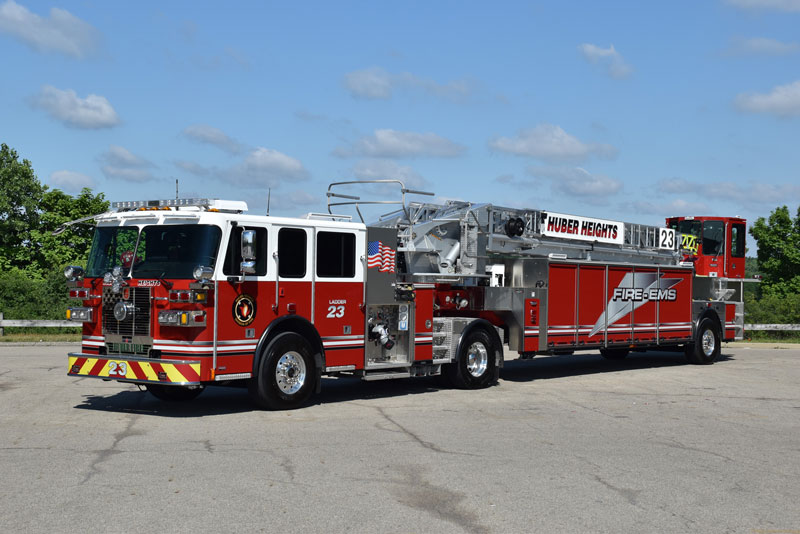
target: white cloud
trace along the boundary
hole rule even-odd
[[[703,194],[717,199],[734,201],[743,207],[751,207],[755,204],[771,206],[796,202],[800,202],[800,184],[783,184],[755,183],[741,184],[734,182],[715,182],[717,183],[703,184],[697,188]]]
[[[444,84],[406,72],[393,74],[379,67],[373,67],[347,73],[344,77],[344,86],[354,98],[373,100],[386,100],[391,98],[395,90],[417,89],[447,99],[454,99],[466,97],[473,91],[468,82],[461,80],[450,81]]]
[[[95,49],[99,40],[99,34],[95,28],[65,10],[52,7],[48,18],[37,15],[12,0],[8,0],[0,6],[0,32],[8,33],[38,52],[57,52],[77,58],[83,58]]]
[[[107,178],[139,183],[150,181],[155,179],[150,169],[156,166],[143,158],[132,153],[123,147],[115,145],[110,145],[109,149],[100,156],[100,160],[104,163],[101,167],[102,171]]]
[[[392,160],[370,159],[357,162],[352,169],[352,176],[357,180],[369,180],[390,179],[402,181],[406,188],[419,190],[425,189],[428,185],[425,179],[415,170],[409,166],[403,166]],[[391,187],[391,194],[397,194],[399,190],[395,187]]]
[[[794,42],[783,42],[768,38],[752,38],[741,41],[738,46],[738,49],[745,53],[751,54],[768,55],[773,55],[778,56],[792,54],[800,51],[800,43]]]
[[[53,118],[62,122],[67,126],[82,129],[94,129],[109,128],[121,123],[118,115],[108,100],[100,95],[90,94],[85,98],[78,97],[75,91],[70,89],[62,90],[45,84],[38,95],[31,97],[30,103],[33,107],[43,109]]]
[[[249,152],[240,163],[228,168],[206,167],[195,162],[179,160],[173,162],[177,167],[197,176],[249,187],[276,187],[285,182],[294,182],[308,179],[308,172],[300,161],[276,150],[262,147],[256,147]]]
[[[800,0],[726,0],[728,4],[741,8],[748,9],[757,9],[772,10],[790,12],[800,12]]]
[[[768,113],[783,117],[800,116],[800,80],[792,83],[775,87],[768,94],[748,93],[739,94],[735,100],[735,104],[738,109],[742,111],[758,113]]]
[[[497,137],[489,142],[489,147],[494,150],[521,156],[526,156],[549,162],[577,162],[585,160],[590,156],[596,156],[604,158],[614,158],[617,154],[617,149],[609,144],[585,143],[567,133],[559,126],[548,124],[540,124],[533,128],[523,130],[515,137]]]
[[[658,191],[662,193],[677,194],[686,193],[694,190],[695,184],[692,184],[687,180],[677,177],[667,178],[658,181],[657,186],[656,185]]]
[[[85,188],[92,188],[96,185],[94,179],[84,174],[66,170],[60,170],[52,173],[50,177],[50,184],[65,191],[73,192],[77,192]]]
[[[633,68],[628,64],[615,48],[612,43],[608,48],[603,48],[593,44],[585,43],[577,47],[586,61],[603,67],[608,75],[613,78],[618,79],[626,78],[633,72]]]
[[[647,201],[635,201],[621,204],[622,211],[631,211],[639,214],[668,216],[685,215],[694,215],[706,213],[710,211],[708,205],[702,202],[695,202],[682,199],[675,199],[669,202],[663,202],[655,203]]]
[[[697,198],[712,198],[718,201],[729,201],[748,209],[755,205],[760,205],[766,207],[795,202],[800,202],[800,184],[787,183],[777,184],[749,182],[744,184],[730,181],[724,181],[708,183],[693,183],[681,178],[671,178],[658,181],[656,187],[658,192],[664,194],[684,195],[688,193]],[[686,201],[678,199],[665,204],[673,214],[678,213],[711,211],[705,203]]]
[[[206,177],[212,175],[212,170],[201,165],[195,162],[188,161],[184,160],[177,160],[172,163],[177,167],[197,176]]]
[[[257,147],[249,153],[242,164],[236,168],[232,175],[236,181],[240,181],[253,185],[277,185],[280,181],[301,180],[308,177],[308,173],[300,161],[276,150],[262,147]]]
[[[305,206],[309,206],[313,205],[320,204],[321,200],[321,197],[317,195],[313,195],[305,190],[296,190],[289,193],[288,196],[289,203],[293,205]]]
[[[182,131],[183,135],[197,142],[213,145],[222,150],[231,154],[239,154],[242,150],[242,145],[237,141],[230,137],[221,130],[212,126],[203,124],[190,125]]]
[[[466,148],[436,134],[432,133],[403,132],[390,129],[380,129],[375,131],[373,135],[364,137],[357,141],[350,147],[340,147],[335,150],[334,154],[341,157],[360,156],[379,158],[446,157],[455,157],[462,154]]]
[[[533,177],[551,181],[551,188],[553,192],[583,199],[585,202],[594,204],[603,203],[606,197],[619,193],[623,185],[621,181],[601,174],[593,174],[580,167],[529,167],[526,171]]]
[[[392,97],[393,85],[390,74],[381,68],[371,68],[352,72],[346,74],[344,78],[344,84],[353,97],[368,99],[388,99]]]

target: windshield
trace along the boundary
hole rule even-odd
[[[689,220],[682,220],[677,223],[672,225],[675,230],[682,234],[691,235],[695,237],[700,237],[700,232],[701,224],[699,221]]]
[[[136,250],[132,273],[133,278],[178,278],[189,279],[193,278],[193,269],[199,265],[214,268],[221,235],[221,231],[217,226],[193,225],[170,225],[148,226],[143,229]]]
[[[703,234],[702,238],[703,250],[703,254],[716,256],[722,254],[724,241],[724,222],[720,221],[705,221],[703,225]]]
[[[96,227],[88,259],[86,277],[102,277],[106,272],[110,272],[115,266],[130,267],[138,234],[138,227]]]

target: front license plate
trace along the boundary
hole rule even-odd
[[[144,346],[141,344],[123,343],[118,344],[119,352],[124,353],[129,353],[138,354],[144,352]]]

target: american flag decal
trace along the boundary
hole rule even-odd
[[[390,247],[385,245],[380,241],[370,241],[368,244],[368,253],[367,264],[368,268],[376,268],[381,272],[395,273],[395,263],[396,251]]]

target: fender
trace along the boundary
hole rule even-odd
[[[717,330],[720,334],[721,337],[723,332],[721,327],[721,323],[720,318],[718,314],[714,308],[708,308],[702,312],[693,323],[693,338],[697,333],[697,328],[701,321],[706,318],[709,318],[716,324]]]
[[[498,375],[500,367],[503,367],[504,360],[503,351],[503,344],[497,332],[497,328],[491,323],[484,319],[477,319],[473,321],[462,331],[457,351],[457,355],[461,351],[464,338],[475,329],[482,329],[488,332],[489,336],[495,344],[497,351],[495,354],[496,362],[495,371]]]
[[[271,322],[262,334],[257,345],[254,356],[252,370],[253,376],[257,376],[260,361],[269,343],[279,334],[286,332],[294,332],[302,336],[308,341],[312,348],[317,369],[317,384],[316,388],[318,393],[321,386],[321,375],[324,369],[325,356],[322,341],[318,332],[312,323],[303,317],[295,315],[286,315],[278,318]]]

